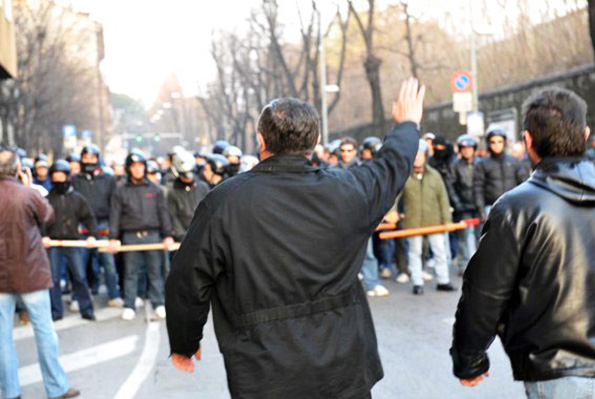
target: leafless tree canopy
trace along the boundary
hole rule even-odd
[[[15,11],[15,20],[17,36],[18,70],[18,79],[5,81],[0,84],[0,118],[2,122],[2,141],[15,143],[20,146],[34,151],[51,150],[59,154],[62,148],[62,125],[67,124],[74,124],[79,128],[92,129],[97,125],[97,85],[96,52],[90,54],[87,47],[89,36],[83,32],[70,10],[57,6],[52,1],[20,2]]]

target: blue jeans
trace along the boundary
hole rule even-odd
[[[396,268],[393,266],[393,262],[395,250],[395,246],[394,239],[383,240],[379,238],[379,233],[373,233],[373,241],[374,253],[378,261],[380,269],[388,269],[392,271],[392,272],[396,272]]]
[[[21,394],[18,373],[19,366],[15,344],[12,338],[14,317],[17,299],[21,299],[28,313],[33,326],[38,353],[38,358],[46,392],[49,397],[58,397],[65,394],[69,388],[66,374],[58,361],[59,352],[57,335],[55,333],[51,316],[50,297],[47,289],[25,294],[14,294],[0,293],[0,390],[4,398],[16,398]]]
[[[88,266],[89,260],[93,263],[91,268],[93,275],[93,290],[98,290],[100,283],[101,268],[104,268],[105,278],[105,283],[107,288],[109,299],[119,298],[121,296],[118,285],[118,276],[115,265],[114,256],[112,253],[105,252],[100,252],[95,248],[91,249],[84,249],[85,253],[84,258],[84,264]],[[99,223],[97,229],[107,229],[107,224],[105,223]],[[100,235],[97,239],[104,240],[108,240],[107,236]],[[86,239],[87,237],[83,235],[82,239]]]
[[[527,399],[591,399],[595,398],[595,378],[575,377],[565,377],[558,379],[534,382],[524,382]]]
[[[89,316],[94,314],[93,303],[89,291],[86,279],[85,266],[82,251],[78,248],[65,248],[53,247],[48,251],[52,272],[54,287],[50,289],[52,316],[55,319],[63,316],[62,291],[60,285],[60,281],[61,275],[60,271],[61,267],[61,258],[65,256],[68,267],[71,272],[74,298],[78,301],[81,315]]]
[[[125,271],[125,296],[124,300],[126,308],[136,309],[134,303],[136,298],[139,285],[139,275],[143,267],[146,267],[149,283],[149,298],[154,308],[164,305],[164,280],[162,271],[163,257],[163,251],[141,251],[137,252],[130,252],[124,253]],[[123,233],[123,245],[147,244],[158,243],[162,241],[158,232],[147,232],[145,233]]]
[[[371,290],[380,285],[378,269],[378,261],[374,255],[372,237],[368,241],[367,247],[366,256],[363,262],[361,271],[363,276],[363,280],[366,290]]]
[[[446,248],[447,239],[444,233],[431,234],[426,236],[430,245],[430,247],[434,255],[436,276],[438,284],[446,284],[450,282]],[[409,267],[411,271],[411,279],[414,286],[423,286],[424,282],[422,272],[422,250],[423,236],[414,236],[409,238],[409,250],[408,257]]]

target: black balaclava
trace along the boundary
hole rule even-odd
[[[56,191],[58,194],[63,195],[67,193],[71,185],[69,181],[64,181],[66,182],[52,182],[52,189]]]

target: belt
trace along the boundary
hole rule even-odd
[[[285,319],[302,317],[350,305],[359,302],[356,294],[356,290],[352,288],[347,294],[340,295],[326,298],[311,302],[292,305],[262,310],[233,317],[233,323],[236,328],[244,328],[267,322]]]

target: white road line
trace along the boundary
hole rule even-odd
[[[127,337],[112,341],[66,355],[60,357],[59,361],[66,373],[72,372],[78,370],[125,356],[133,352],[136,348],[136,344],[138,340],[138,335],[132,335]],[[22,387],[42,381],[42,377],[39,364],[36,363],[19,369],[19,379]]]
[[[55,329],[57,331],[64,330],[88,324],[93,322],[83,319],[77,312],[77,314],[69,316],[54,323]],[[95,312],[97,321],[104,321],[121,316],[122,309],[116,308],[105,308]],[[31,323],[30,325],[14,328],[13,331],[13,339],[16,341],[34,337],[34,333]]]
[[[137,394],[140,387],[149,375],[155,364],[160,344],[160,324],[156,322],[151,322],[148,324],[144,347],[140,359],[132,372],[124,383],[120,388],[114,398],[115,399],[133,399]]]

